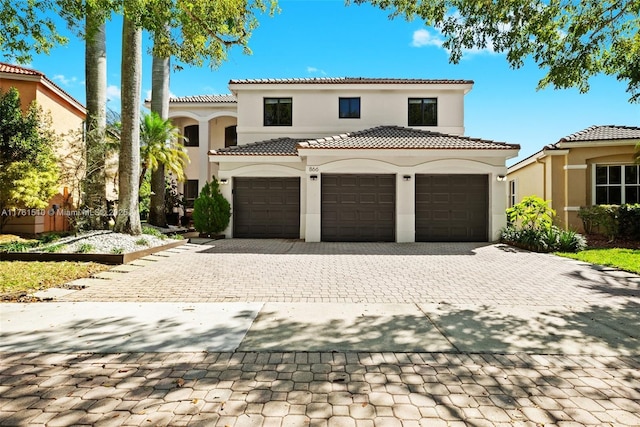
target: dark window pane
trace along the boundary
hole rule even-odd
[[[596,187],[596,204],[608,204],[608,196],[607,187]]]
[[[626,186],[625,189],[625,200],[626,198],[625,203],[629,204],[633,204],[640,203],[640,186]]]
[[[264,98],[264,126],[292,126],[292,98]]]
[[[610,186],[612,187],[608,187],[609,191],[609,198],[608,204],[612,204],[617,205],[621,204],[621,187],[615,186]]]
[[[607,169],[609,169],[605,166],[597,166],[596,169],[596,184],[607,184]]]
[[[191,125],[184,128],[184,138],[185,136],[184,145],[186,146],[195,147],[199,146],[199,125]]]
[[[638,178],[640,166],[625,166],[625,183],[628,184],[639,184]]]
[[[408,103],[408,126],[437,126],[437,98],[409,98]]]
[[[236,146],[237,144],[237,126],[233,125],[225,128],[225,147]]]
[[[187,208],[193,208],[194,202],[198,195],[198,180],[187,180],[184,184],[184,190],[183,192]]]
[[[609,166],[609,184],[621,184],[621,166]]]
[[[360,118],[360,98],[339,98],[339,118]]]

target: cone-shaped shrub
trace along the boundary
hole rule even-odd
[[[216,234],[221,232],[226,229],[229,223],[231,212],[229,203],[220,192],[218,180],[214,176],[211,182],[207,182],[194,202],[193,221],[195,229],[201,233],[208,234]]]

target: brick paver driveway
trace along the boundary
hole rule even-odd
[[[142,425],[326,427],[439,426],[640,426],[640,277],[548,255],[529,253],[501,245],[457,244],[307,244],[295,241],[223,240],[209,248],[192,245],[114,269],[85,289],[63,296],[60,308],[98,302],[111,317],[96,325],[98,337],[85,337],[84,320],[58,333],[63,343],[93,339],[134,341],[147,334],[156,336],[177,325],[181,336],[204,330],[211,341],[222,332],[204,322],[182,330],[177,317],[168,322],[135,324],[117,308],[135,302],[136,308],[169,301],[179,310],[206,310],[220,302],[255,303],[263,307],[237,351],[73,353],[11,352],[0,354],[0,425]],[[34,328],[50,319],[38,319]],[[21,338],[29,343],[29,330]]]
[[[588,264],[548,255],[516,250],[508,246],[465,243],[413,243],[405,244],[383,243],[305,243],[300,241],[232,239],[215,241],[215,246],[208,249],[187,251],[171,257],[151,257],[147,268],[120,274],[113,274],[111,279],[65,298],[70,301],[161,301],[228,302],[232,301],[285,302],[421,303],[524,304],[530,306],[569,305],[623,305],[640,296],[639,279],[634,275],[610,270],[603,272]]]

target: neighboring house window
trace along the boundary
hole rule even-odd
[[[409,98],[408,103],[408,126],[437,126],[437,98]]]
[[[599,165],[595,169],[595,204],[614,204],[616,205],[628,203],[632,204],[636,203],[640,203],[640,165],[611,165],[607,166]]]
[[[339,97],[339,118],[360,118],[360,97],[347,98]]]
[[[516,180],[510,180],[509,183],[509,207],[513,207],[517,204],[516,185]]]
[[[186,205],[186,208],[194,208],[194,202],[198,195],[198,186],[199,180],[188,180],[184,183],[183,192]]]
[[[225,147],[229,147],[238,145],[237,144],[237,127],[238,126],[234,125],[225,128]]]
[[[199,147],[199,125],[191,125],[185,127],[184,130],[183,135],[185,138],[184,142],[184,146],[193,147]]]
[[[292,98],[264,98],[264,126],[292,126]]]

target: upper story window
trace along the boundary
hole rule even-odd
[[[409,98],[408,103],[408,126],[437,126],[437,98]]]
[[[292,98],[264,98],[264,126],[292,126]]]
[[[237,144],[237,127],[236,125],[232,125],[225,128],[225,147],[229,147],[238,145]]]
[[[185,138],[184,142],[184,146],[191,147],[199,147],[199,125],[191,125],[185,127],[184,130],[183,135]]]
[[[349,98],[345,97],[339,97],[339,118],[360,118],[360,97],[353,97]]]
[[[597,165],[595,168],[595,204],[613,204],[615,205],[640,203],[640,165]]]

